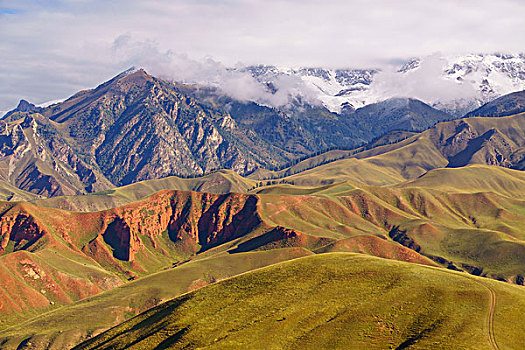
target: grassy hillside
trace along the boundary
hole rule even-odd
[[[418,177],[428,170],[450,166],[457,167],[472,164],[498,165],[522,169],[523,146],[525,148],[525,113],[511,116],[498,118],[487,118],[475,117],[440,123],[428,130],[398,143],[378,147],[356,154],[355,157],[399,172],[407,179]]]
[[[472,165],[467,167],[457,168],[453,168],[437,169],[429,171],[419,178],[401,183],[395,186],[401,188],[419,188],[436,189],[448,192],[463,193],[468,193],[491,192],[512,198],[525,199],[525,172],[521,171],[508,169],[500,167],[481,165]]]
[[[229,279],[182,296],[150,310],[76,347],[75,349],[107,349],[254,348],[278,349],[307,348],[375,349],[416,347],[420,348],[465,349],[490,349],[494,348],[517,349],[521,346],[525,324],[520,321],[525,315],[525,291],[521,288],[440,269],[351,254],[325,254],[285,262]]]
[[[159,191],[164,190],[195,191],[211,193],[258,193],[263,188],[269,187],[274,188],[276,184],[292,184],[298,187],[314,187],[338,183],[350,180],[357,183],[375,185],[395,184],[405,180],[400,174],[388,169],[384,169],[376,165],[355,159],[346,159],[326,164],[275,180],[255,180],[249,177],[243,177],[230,170],[221,170],[206,176],[186,179],[175,177],[169,177],[162,179],[144,181],[129,185],[95,193],[78,196],[62,196],[33,200],[32,203],[44,207],[86,212],[102,210],[119,207],[138,201]]]
[[[113,189],[80,196],[66,196],[56,197],[32,201],[37,205],[47,207],[56,208],[73,211],[95,211],[118,207],[135,202],[162,190],[197,191],[211,193],[244,193],[254,186],[256,182],[252,180],[245,178],[230,170],[221,170],[205,176],[193,178],[181,178],[173,176],[161,179],[142,181],[129,185]]]
[[[305,249],[284,248],[269,251],[253,252],[237,254],[219,253],[207,258],[197,259],[174,268],[169,268],[155,274],[142,278],[106,292],[90,297],[23,322],[13,327],[0,331],[0,342],[2,349],[16,349],[20,344],[29,343],[33,349],[57,349],[70,348],[88,337],[101,332],[150,308],[160,303],[187,292],[244,272],[283,261],[308,255],[313,254]]]
[[[308,195],[301,195],[298,188],[294,194],[283,194],[283,188],[276,189],[277,194],[260,194],[261,218],[270,226],[279,225],[320,239],[329,240],[334,249],[343,249],[403,260],[407,260],[409,256],[420,261],[422,255],[445,267],[467,271],[481,275],[514,282],[522,280],[525,273],[525,200],[492,193],[446,192],[434,189],[360,186],[345,183],[318,188],[316,192],[308,189]],[[269,188],[265,193],[274,192]],[[402,247],[408,251],[398,251]]]
[[[378,186],[397,183],[405,180],[398,172],[367,162],[355,159],[344,159],[315,167],[287,177],[283,178],[284,182],[288,182],[300,186],[319,186],[347,181],[356,182],[362,184],[374,185]]]

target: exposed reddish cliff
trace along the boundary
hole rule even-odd
[[[161,244],[161,240],[169,239],[177,255],[191,255],[245,235],[262,222],[257,212],[257,197],[251,195],[237,194],[227,194],[223,195],[191,192],[162,191],[145,200],[126,206],[97,213],[84,214],[92,221],[99,220],[103,223],[97,236],[102,236],[104,244],[110,247],[113,257],[122,261],[135,261],[137,253],[142,251],[147,241],[156,249],[167,244]],[[101,259],[107,260],[99,246],[102,242],[97,239],[92,239],[83,251],[97,260]]]
[[[103,234],[103,238],[105,242],[113,248],[113,256],[120,260],[129,261],[134,259],[134,250],[131,244],[131,237],[130,228],[125,221],[121,218],[116,217],[114,221],[109,224]]]
[[[4,252],[10,241],[12,241],[14,245],[14,250],[32,250],[37,248],[36,242],[43,237],[46,233],[42,226],[36,222],[35,218],[29,214],[24,212],[18,212],[17,214],[4,216],[0,218],[0,254]]]

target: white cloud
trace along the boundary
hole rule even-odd
[[[247,101],[255,101],[266,105],[278,107],[286,105],[295,97],[299,95],[307,102],[313,104],[320,103],[315,97],[314,91],[307,87],[300,78],[292,76],[279,76],[273,82],[276,91],[272,91],[264,84],[254,79],[249,72],[242,70],[243,66],[239,63],[233,70],[210,57],[205,57],[199,60],[191,58],[186,54],[177,53],[170,50],[163,52],[159,49],[158,44],[150,40],[140,41],[134,40],[131,35],[127,34],[118,37],[112,47],[112,51],[117,61],[124,65],[135,65],[144,69],[149,73],[155,76],[184,83],[212,86],[217,88],[227,95],[238,100]]]
[[[382,96],[383,98],[398,97],[409,97],[416,98],[431,104],[438,102],[448,102],[453,100],[474,98],[479,97],[479,91],[469,82],[458,82],[444,78],[443,73],[448,62],[438,53],[436,53],[422,58],[418,68],[404,73],[400,73],[392,67],[383,70],[376,75],[370,87],[370,94],[377,96]]]
[[[149,1],[125,0],[106,1],[100,0],[3,0],[0,9],[0,110],[15,106],[19,98],[25,98],[36,103],[67,96],[82,88],[90,87],[126,68],[121,58],[116,58],[112,50],[115,39],[128,34],[138,42],[153,42],[160,52],[186,53],[191,57],[211,57],[225,65],[263,63],[294,66],[373,67],[401,58],[431,54],[437,51],[448,53],[491,52],[496,51],[519,52],[525,47],[525,36],[519,35],[524,29],[525,2],[509,0],[444,0],[440,1],[406,0],[334,0],[330,1],[312,0],[153,0]]]

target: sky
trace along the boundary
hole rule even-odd
[[[185,69],[196,68],[215,72],[221,67],[260,63],[294,67],[309,66],[356,68],[377,68],[399,64],[408,58],[436,54],[455,54],[499,52],[518,53],[524,50],[525,1],[517,0],[430,0],[264,0],[151,0],[145,1],[121,0],[0,0],[0,111],[11,109],[23,98],[36,104],[67,97],[82,89],[91,88],[133,65],[159,67],[158,61],[171,60],[164,68],[173,69],[184,76]]]

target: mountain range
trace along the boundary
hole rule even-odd
[[[41,108],[26,101],[0,119],[0,255],[0,348],[5,349],[88,349],[233,347],[384,348],[520,348],[525,314],[525,128],[524,91],[499,96],[460,118],[414,98],[396,97],[338,111],[299,100],[280,108],[232,98],[217,88],[177,83],[152,76],[141,69],[129,69],[95,88],[79,92],[64,101]],[[357,84],[370,85],[377,73],[363,71],[355,74],[338,72],[340,81],[363,80]],[[399,74],[417,69],[420,60],[412,60]],[[513,62],[519,58],[493,56]],[[325,74],[321,70],[296,74]],[[464,71],[459,65],[451,75]]]
[[[383,72],[380,68],[362,69],[291,68],[264,65],[250,66],[240,69],[249,72],[256,80],[269,84],[277,85],[282,77],[294,77],[304,84],[305,94],[313,94],[328,110],[338,113],[345,109],[356,109],[394,97],[412,97],[427,86],[437,86],[426,102],[435,107],[458,117],[500,96],[525,89],[525,57],[522,53],[517,55],[497,54],[475,54],[459,56],[446,56],[436,55],[408,60],[392,72]],[[454,94],[443,95],[445,87],[454,90]],[[445,86],[443,82],[450,83]]]
[[[437,121],[450,118],[447,114],[435,110],[421,102],[397,100],[387,101],[367,109],[384,110],[381,117],[390,122],[384,129],[373,130],[371,121],[354,115],[338,115],[319,107],[307,107],[290,111],[284,111],[248,102],[240,102],[213,92],[205,93],[188,86],[172,83],[152,77],[142,70],[132,70],[123,73],[94,89],[80,92],[63,102],[41,109],[24,101],[14,110],[6,114],[1,122],[3,130],[3,180],[25,191],[45,196],[66,195],[94,192],[143,180],[159,178],[171,175],[188,176],[202,175],[221,168],[231,169],[241,174],[247,174],[258,168],[277,168],[301,156],[305,156],[330,148],[352,148],[392,128],[424,129]]]
[[[2,133],[2,165],[0,172],[4,184],[5,199],[21,199],[90,193],[145,180],[161,178],[174,175],[183,177],[204,175],[218,169],[231,169],[242,175],[265,169],[281,168],[300,159],[332,149],[354,149],[396,130],[415,132],[424,130],[441,121],[451,120],[456,118],[415,99],[407,98],[394,98],[365,106],[356,110],[349,109],[339,114],[320,106],[306,104],[282,108],[275,108],[244,101],[235,100],[212,88],[206,89],[184,84],[179,84],[156,78],[139,69],[126,71],[92,90],[81,91],[63,102],[45,107],[37,107],[24,101],[0,121]],[[495,101],[504,115],[519,112],[523,93],[515,93],[505,97],[508,101],[503,104]],[[488,104],[469,115],[481,114],[492,105]],[[514,160],[507,165],[513,168],[518,161]],[[507,149],[500,152],[510,156]]]

